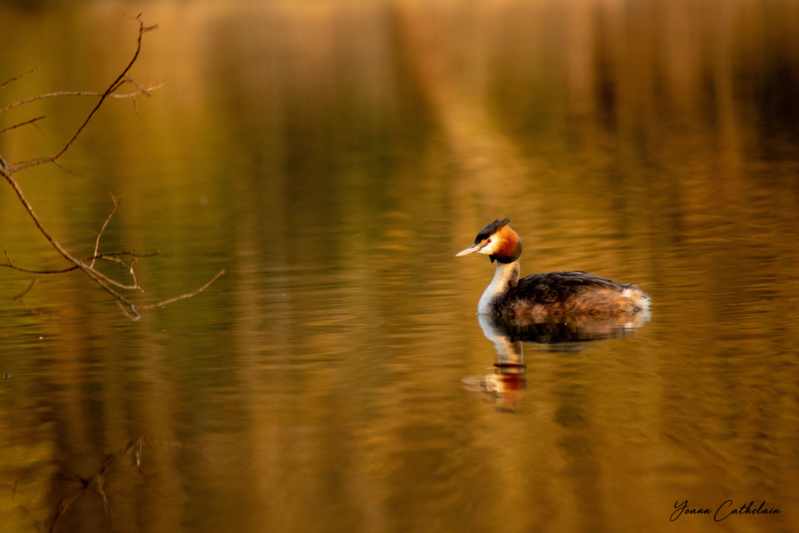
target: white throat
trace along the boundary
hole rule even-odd
[[[492,304],[507,293],[510,288],[514,287],[518,284],[520,269],[519,260],[508,263],[497,262],[494,278],[484,292],[478,303],[478,314],[492,314]]]

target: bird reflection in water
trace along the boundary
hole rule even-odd
[[[631,316],[591,316],[563,317],[563,321],[551,322],[537,322],[527,317],[517,317],[511,318],[491,315],[479,314],[478,319],[485,336],[495,344],[497,355],[492,371],[488,374],[468,376],[462,379],[465,388],[470,391],[485,392],[493,397],[495,407],[498,411],[517,412],[526,388],[525,366],[523,356],[523,343],[528,343],[550,352],[578,352],[585,348],[588,342],[627,337],[651,319],[648,311]]]

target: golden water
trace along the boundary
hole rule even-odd
[[[79,256],[89,256],[114,196],[125,198],[103,237],[103,250],[163,251],[136,264],[145,303],[192,291],[224,267],[228,273],[201,295],[128,321],[110,300],[79,273],[40,277],[22,301],[14,299],[33,277],[0,269],[0,518],[4,531],[209,531],[353,532],[792,531],[799,527],[799,244],[799,104],[799,11],[793,2],[418,2],[80,2],[23,10],[1,8],[6,48],[0,63],[0,82],[37,68],[0,91],[0,104],[55,90],[98,90],[115,77],[134,50],[137,12],[160,29],[145,34],[143,51],[132,73],[138,82],[166,81],[150,98],[109,102],[62,162],[72,173],[44,166],[16,176],[47,227]],[[636,329],[592,328],[591,341],[563,339],[557,326],[522,339],[488,338],[473,311],[494,270],[485,258],[454,258],[488,222],[508,215],[525,243],[521,274],[575,268],[638,284],[654,298],[651,320]],[[47,99],[0,115],[0,128],[43,114],[40,124],[0,134],[0,154],[9,162],[54,152],[94,103],[90,98]],[[5,184],[0,190],[0,240],[16,264],[31,268],[63,268]],[[749,503],[782,512],[712,519]],[[524,360],[525,368],[494,368],[498,348]],[[707,514],[672,515],[680,502]]]

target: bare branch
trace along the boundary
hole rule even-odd
[[[149,31],[158,26],[145,27],[140,13],[137,17],[139,24],[136,49],[131,59],[128,64],[123,70],[101,95],[98,101],[67,143],[54,156],[21,162],[10,167],[7,172],[7,179],[11,175],[21,170],[44,163],[56,161],[66,153],[83,131],[107,98],[125,83],[128,73],[136,61],[141,51],[142,36],[144,32]]]
[[[38,99],[59,96],[98,96],[99,100],[87,115],[71,137],[55,155],[21,162],[10,166],[0,159],[0,175],[11,187],[39,231],[51,245],[71,266],[58,270],[33,270],[15,266],[6,249],[5,254],[6,262],[0,266],[21,272],[33,274],[62,274],[79,269],[116,300],[125,315],[136,321],[140,316],[136,305],[119,291],[143,291],[137,280],[134,265],[141,258],[163,255],[159,252],[140,254],[129,251],[100,253],[100,242],[121,202],[109,192],[113,207],[99,230],[92,255],[86,260],[77,259],[46,229],[13,174],[22,170],[45,163],[51,163],[65,170],[58,161],[76,141],[107,98],[133,98],[134,107],[137,111],[136,95],[150,96],[152,90],[159,88],[162,84],[142,86],[127,75],[136,61],[141,50],[143,34],[158,27],[145,26],[140,13],[136,18],[139,24],[136,49],[128,64],[104,92],[60,92],[41,95],[18,102],[0,109],[0,113],[6,110]],[[96,261],[101,259],[121,265],[130,277],[130,282],[126,283],[119,281],[96,269]],[[140,309],[151,309],[192,297],[203,291],[224,273],[223,269],[207,283],[195,291],[165,300],[155,304],[144,305]],[[126,83],[134,85],[138,91],[128,94],[115,94],[118,89]],[[34,123],[44,117],[38,117],[0,131],[0,133],[27,124]],[[35,280],[20,294],[12,299],[18,300],[28,293],[33,286]],[[9,83],[33,71],[29,72],[0,84],[0,90]]]
[[[86,274],[105,290],[120,302],[135,312],[135,305],[111,287],[117,283],[98,271],[92,268],[87,264],[72,256],[43,226],[30,203],[24,194],[17,181],[6,171],[0,169],[0,175],[2,175],[10,185],[34,222],[40,232],[56,250],[59,254]]]

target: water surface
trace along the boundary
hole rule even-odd
[[[135,48],[136,12],[160,29],[145,34],[144,48],[132,74],[138,82],[167,81],[150,98],[109,102],[61,164],[16,175],[45,225],[78,256],[89,256],[112,205],[108,192],[123,200],[102,239],[102,250],[162,251],[134,265],[145,293],[131,296],[145,305],[194,290],[223,268],[227,273],[199,296],[127,320],[110,298],[79,273],[45,277],[0,269],[0,509],[5,531],[206,531],[361,532],[540,531],[794,531],[799,507],[799,260],[798,27],[792,2],[653,2],[632,5],[601,2],[452,2],[427,6],[401,1],[362,3],[83,3],[21,11],[3,8],[5,26],[19,53],[2,55],[0,80],[37,69],[2,89],[2,103],[55,90],[97,90],[113,79]],[[489,221],[507,216],[524,241],[522,273],[578,269],[637,284],[654,298],[650,321],[621,328],[586,324],[581,335],[559,324],[499,336],[475,315],[477,301],[494,270],[485,257],[454,258]],[[43,114],[41,125],[0,134],[0,153],[8,162],[53,152],[94,103],[76,97],[45,100],[1,114],[2,127]],[[15,264],[36,269],[63,267],[6,186],[0,193],[0,240]],[[670,516],[684,500],[694,509],[779,508],[779,515]],[[526,366],[495,367],[508,353]]]

